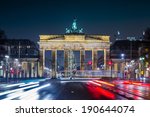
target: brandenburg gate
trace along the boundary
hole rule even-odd
[[[109,36],[97,35],[87,35],[83,33],[83,29],[82,28],[80,29],[77,28],[76,20],[74,20],[71,28],[66,28],[66,34],[62,35],[40,35],[40,39],[38,43],[39,43],[40,49],[40,64],[39,68],[40,68],[39,72],[41,76],[42,76],[44,69],[46,65],[45,60],[45,53],[48,49],[49,50],[51,51],[52,61],[51,59],[52,73],[52,77],[55,77],[57,70],[57,60],[58,58],[57,53],[59,50],[63,51],[64,55],[64,71],[67,71],[71,65],[68,61],[68,59],[70,55],[69,51],[79,51],[80,55],[79,54],[80,64],[80,70],[85,70],[85,64],[86,66],[85,59],[86,59],[85,52],[87,51],[91,51],[91,70],[97,70],[98,66],[97,67],[98,57],[98,51],[103,51],[103,56],[102,56],[104,61],[103,64],[104,70],[107,70],[108,68],[107,64],[107,60],[109,57],[110,39],[110,37]],[[71,56],[73,56],[72,54]]]

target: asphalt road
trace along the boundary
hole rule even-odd
[[[25,82],[24,81],[17,83],[0,85],[0,100],[126,100],[131,99],[129,100],[135,99],[137,100],[142,99],[150,99],[150,88],[148,87],[139,86],[135,85],[127,84],[114,84],[107,82],[99,80],[86,80],[80,79],[82,80],[77,79],[77,80],[50,80],[47,79],[43,80],[37,80]]]

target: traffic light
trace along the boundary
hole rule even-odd
[[[109,60],[108,63],[109,66],[112,66],[112,60]]]
[[[88,61],[88,65],[92,65],[92,61]]]

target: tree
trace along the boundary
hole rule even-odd
[[[6,39],[5,31],[0,29],[0,39]]]
[[[150,27],[149,27],[145,30],[144,39],[145,40],[146,40],[150,41]]]

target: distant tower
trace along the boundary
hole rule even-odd
[[[116,40],[120,40],[121,39],[120,36],[120,31],[118,29],[117,33]]]
[[[118,37],[120,35],[120,31],[117,31]]]
[[[143,31],[143,37],[145,35],[145,31]]]

